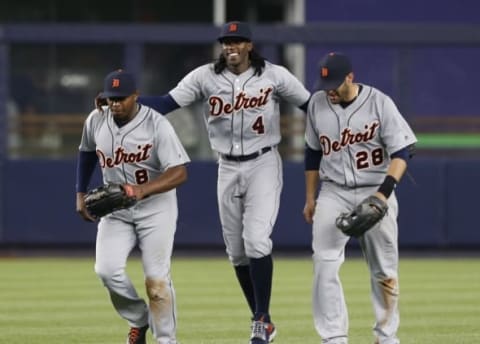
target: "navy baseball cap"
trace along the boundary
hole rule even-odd
[[[341,53],[331,52],[326,55],[320,60],[319,65],[320,78],[318,84],[318,88],[322,90],[334,90],[338,88],[344,81],[346,76],[352,71],[352,66],[349,58],[345,55]]]
[[[226,38],[238,38],[243,39],[246,41],[252,41],[252,34],[249,25],[243,22],[237,21],[232,21],[222,25],[219,36],[218,37],[218,41],[221,42]]]
[[[127,72],[123,70],[117,70],[110,73],[105,77],[104,82],[104,89],[102,95],[104,98],[123,97],[127,97],[131,95],[137,91],[135,79],[132,74]]]

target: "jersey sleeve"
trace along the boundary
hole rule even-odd
[[[162,171],[172,167],[182,165],[186,163],[191,162],[188,155],[180,141],[173,127],[168,120],[165,119],[160,122],[157,127],[157,134],[156,136],[158,141],[157,148],[157,155],[161,165]]]
[[[169,93],[178,105],[181,107],[187,106],[203,98],[202,91],[202,80],[205,80],[205,73],[207,70],[206,65],[198,67],[189,73],[178,83],[176,87],[169,92]]]
[[[318,130],[316,129],[315,104],[315,94],[309,104],[307,111],[305,129],[305,139],[306,143],[310,148],[318,151],[322,150],[319,140]]]
[[[281,66],[276,66],[278,70],[274,71],[279,78],[278,88],[277,91],[280,97],[288,102],[297,106],[300,106],[306,103],[310,97],[310,93],[298,79],[289,71],[285,67]]]
[[[95,125],[98,121],[98,117],[104,115],[100,113],[99,114],[98,110],[93,110],[88,116],[84,123],[81,140],[79,148],[80,151],[96,151],[96,144],[94,134],[94,129]]]
[[[165,115],[179,108],[179,106],[170,94],[166,94],[161,96],[139,96],[138,101],[141,104],[152,108],[161,114]]]
[[[387,96],[385,96],[382,113],[380,134],[389,154],[390,155],[400,150],[417,142],[416,136],[415,135],[407,122],[401,114],[391,98]]]

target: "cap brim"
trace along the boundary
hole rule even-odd
[[[123,97],[127,97],[134,93],[126,94],[124,93],[126,92],[103,92],[102,94],[103,98]]]
[[[342,79],[328,80],[320,79],[318,85],[318,89],[323,90],[327,90],[325,91],[331,90],[335,90],[343,83],[345,79],[343,77]]]
[[[238,35],[225,35],[227,36],[222,36],[217,38],[218,42],[222,43],[223,40],[230,38],[240,39],[244,41],[249,42],[251,41],[251,39],[247,37]]]

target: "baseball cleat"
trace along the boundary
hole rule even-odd
[[[250,344],[267,344],[273,342],[277,332],[275,327],[273,323],[271,323],[260,321],[253,321],[252,326],[252,332],[250,340]]]
[[[267,323],[266,326],[266,330],[269,335],[268,336],[268,341],[269,343],[273,342],[275,337],[277,333],[276,327],[275,327],[273,323]]]
[[[146,344],[146,334],[149,327],[149,325],[146,325],[140,328],[135,327],[131,327],[129,332],[127,338],[126,344]]]

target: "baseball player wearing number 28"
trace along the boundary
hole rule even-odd
[[[127,344],[146,344],[146,331],[151,328],[156,344],[176,344],[176,322],[175,293],[170,275],[171,257],[178,212],[175,188],[187,179],[186,163],[190,160],[168,120],[152,109],[137,102],[138,95],[133,75],[123,71],[114,71],[105,77],[104,93],[108,106],[91,112],[84,124],[78,159],[77,178],[77,212],[87,221],[95,220],[86,208],[84,196],[96,164],[100,163],[104,184],[113,183],[127,185],[131,195],[136,199],[136,204],[126,209],[118,210],[100,218],[97,232],[95,270],[109,292],[113,306],[120,316],[127,321],[131,327],[127,338]],[[125,270],[128,256],[137,243],[140,249],[149,304],[139,297]]]
[[[253,319],[250,344],[266,344],[274,339],[276,332],[269,311],[273,270],[271,233],[278,214],[280,197],[283,184],[282,162],[277,147],[281,139],[279,106],[282,99],[305,110],[311,93],[285,68],[268,62],[254,50],[250,28],[244,22],[229,22],[222,26],[218,40],[223,48],[218,61],[200,66],[189,73],[165,96],[139,99],[163,113],[203,100],[205,119],[212,149],[219,153],[219,159],[217,193],[220,217],[226,250],[251,311]]]
[[[362,208],[357,206],[373,198],[376,204],[384,204],[388,211],[370,228],[357,236],[370,272],[371,290],[375,321],[373,330],[376,344],[398,344],[397,331],[399,324],[398,300],[399,294],[398,267],[397,222],[398,206],[394,191],[396,185],[405,173],[416,137],[390,97],[370,86],[354,82],[354,74],[350,60],[345,54],[329,53],[320,62],[320,90],[313,95],[307,111],[305,163],[306,189],[306,203],[304,209],[304,217],[308,223],[313,223],[313,261],[314,265],[313,304],[314,325],[324,344],[348,344],[348,315],[342,287],[339,277],[339,270],[345,258],[345,247],[350,237],[340,230],[342,226],[337,219],[340,214],[351,213],[350,219],[360,218],[363,210],[374,211],[369,204]],[[320,190],[317,198],[317,189],[321,180]]]

